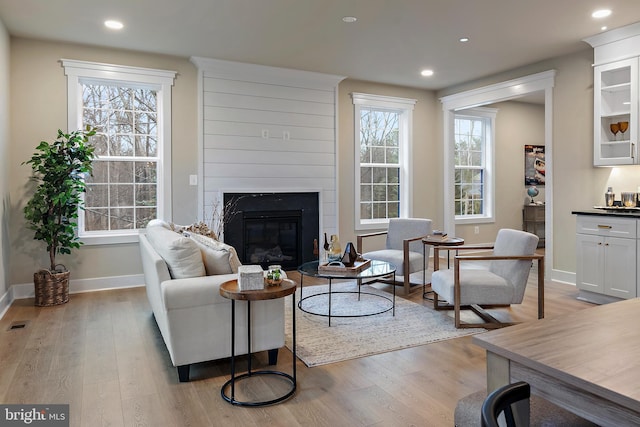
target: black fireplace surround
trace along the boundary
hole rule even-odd
[[[300,264],[319,258],[314,253],[314,241],[319,235],[319,197],[317,192],[290,192],[285,193],[224,193],[224,241],[235,248],[242,263],[260,265],[265,268],[272,264],[279,264],[284,269],[296,269]]]

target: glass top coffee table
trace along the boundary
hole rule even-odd
[[[396,269],[394,265],[384,261],[372,260],[370,266],[358,272],[347,271],[343,272],[337,271],[318,271],[319,261],[308,262],[298,267],[298,271],[301,275],[300,280],[300,298],[298,305],[301,311],[314,315],[328,317],[329,326],[331,326],[331,317],[361,317],[381,314],[390,311],[395,317],[395,286],[393,286],[393,294],[392,298],[378,294],[361,290],[362,280],[367,279],[388,276],[392,275],[395,282],[395,273]],[[357,294],[357,301],[360,301],[363,295],[367,298],[380,298],[388,301],[388,304],[384,304],[371,311],[343,314],[332,312],[332,296],[337,294]],[[329,287],[327,292],[314,293],[304,297],[304,276],[327,279]],[[358,291],[333,290],[333,279],[350,280],[356,280]],[[325,312],[317,311],[305,306],[305,301],[309,301],[316,298],[323,298],[324,295],[328,300],[328,308]]]

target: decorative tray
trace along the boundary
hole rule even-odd
[[[318,267],[318,272],[329,273],[343,274],[346,275],[352,274],[354,275],[364,270],[369,267],[371,263],[371,259],[366,259],[363,261],[356,261],[352,267],[349,267],[337,265],[330,265],[327,263],[320,263]]]
[[[634,207],[614,206],[593,206],[594,209],[606,210],[617,211],[640,211],[640,207]]]

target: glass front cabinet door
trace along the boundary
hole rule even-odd
[[[638,153],[638,72],[639,58],[635,58],[599,65],[594,68],[594,166],[606,166],[639,164]]]

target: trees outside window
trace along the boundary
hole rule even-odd
[[[153,218],[170,219],[170,123],[171,87],[175,73],[166,71],[62,60],[69,80],[69,126],[79,128],[88,125],[97,129],[96,135],[92,139],[96,156],[93,162],[93,175],[86,177],[85,209],[80,212],[78,236],[90,243],[95,237],[99,243],[129,241]]]
[[[455,145],[454,154],[455,170],[454,177],[455,181],[454,186],[455,195],[454,199],[456,220],[488,218],[493,217],[493,166],[494,160],[493,143],[494,125],[496,110],[488,109],[472,109],[455,115],[454,124],[454,135]]]
[[[352,93],[355,110],[355,134],[356,206],[357,228],[375,228],[386,224],[389,218],[408,217],[411,204],[411,183],[410,164],[412,111],[415,100]]]

